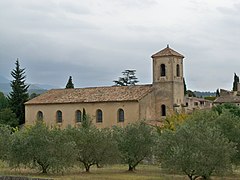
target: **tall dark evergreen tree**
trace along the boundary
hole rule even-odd
[[[238,89],[239,77],[235,74],[237,73],[234,73],[234,77],[233,86],[233,91],[238,91]]]
[[[18,120],[19,124],[20,125],[25,123],[25,113],[24,104],[28,99],[28,89],[29,85],[25,84],[25,80],[26,76],[24,75],[25,73],[25,69],[21,69],[20,66],[18,59],[17,59],[15,64],[16,66],[16,68],[11,71],[11,74],[13,78],[13,81],[11,81],[11,86],[12,90],[8,96],[10,107],[14,113],[15,113]]]
[[[183,78],[184,88],[184,95],[187,95],[187,89],[185,81],[185,78]]]
[[[82,127],[86,129],[90,128],[92,124],[90,117],[87,115],[85,108],[83,108],[83,114],[82,118],[83,116],[82,121]]]
[[[216,97],[220,97],[220,93],[218,88],[216,91]]]
[[[124,77],[119,77],[119,79],[117,80],[112,81],[114,82],[116,86],[127,86],[134,85],[139,82],[137,79],[136,75],[135,77],[136,70],[126,70],[122,72],[123,76]]]
[[[70,76],[66,86],[66,89],[74,88],[74,85],[72,81],[72,76]]]

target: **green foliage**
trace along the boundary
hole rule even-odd
[[[0,126],[0,160],[6,160],[8,155],[9,151],[10,142],[11,130],[9,126],[1,125]]]
[[[72,81],[72,76],[70,76],[68,81],[66,85],[66,89],[69,89],[74,88],[74,85]]]
[[[193,91],[189,90],[187,90],[187,93],[188,97],[196,97],[196,95]]]
[[[219,127],[224,135],[232,142],[236,143],[238,152],[235,155],[233,159],[233,162],[238,165],[240,164],[240,121],[240,108],[234,104],[222,104],[224,105],[220,105],[213,107],[213,111],[214,111],[219,114],[219,116],[215,121],[214,123]]]
[[[206,96],[208,97],[204,97],[204,99],[208,100],[213,101],[217,98],[213,96]]]
[[[12,70],[11,74],[13,78],[13,81],[11,81],[11,86],[12,90],[9,95],[8,99],[9,99],[10,106],[12,110],[16,115],[19,121],[19,125],[24,124],[25,122],[25,115],[24,104],[28,99],[28,87],[30,86],[25,84],[25,80],[26,76],[24,75],[25,73],[25,69],[21,69],[20,66],[18,59],[15,64],[16,66],[17,67],[13,70]]]
[[[233,158],[232,159],[233,163],[237,164],[238,166],[240,163],[240,125],[240,117],[235,115],[235,114],[230,111],[231,109],[229,110],[224,110],[216,120],[215,123],[220,129],[224,136],[228,138],[229,140],[230,141],[236,143],[237,152]]]
[[[10,165],[18,167],[22,164],[31,167],[40,169],[43,173],[47,173],[49,170],[58,172],[70,167],[72,164],[74,156],[73,154],[73,150],[75,146],[74,142],[69,141],[66,135],[65,136],[65,131],[61,131],[60,129],[53,129],[51,130],[42,123],[38,122],[37,124],[31,127],[23,129],[14,133],[12,137],[12,141],[9,159]]]
[[[216,91],[216,97],[220,97],[220,93],[218,88]]]
[[[94,165],[101,165],[110,163],[116,159],[117,151],[117,147],[113,140],[112,135],[112,131],[108,129],[98,129],[94,126],[85,127],[81,126],[80,128],[70,128],[66,129],[66,130],[68,134],[69,140],[74,142],[76,146],[74,155],[75,153],[76,160],[84,165],[86,172],[89,172],[91,166]]]
[[[185,78],[183,78],[184,88],[184,95],[187,95],[187,88],[185,80]]]
[[[116,86],[127,86],[134,85],[139,82],[137,79],[136,75],[135,77],[136,70],[128,70],[130,69],[126,70],[122,72],[123,76],[124,77],[119,77],[119,79],[117,80],[112,81],[114,82]]]
[[[7,108],[9,105],[8,101],[4,94],[1,92],[0,93],[0,110]]]
[[[237,73],[234,73],[234,77],[233,86],[233,91],[238,91],[238,89],[239,77],[235,74]]]
[[[155,142],[155,137],[154,129],[150,126],[148,125],[144,122],[137,122],[139,123],[128,124],[125,128],[115,127],[114,132],[115,130],[115,138],[118,145],[118,148],[120,152],[121,158],[123,162],[124,163],[128,164],[129,168],[129,171],[133,171],[135,168],[144,158],[151,157],[152,153],[152,147],[154,146]]]
[[[163,132],[159,139],[157,151],[157,155],[161,163],[161,166],[170,170],[179,171],[184,173],[191,179],[195,179],[200,176],[205,179],[208,179],[212,173],[218,173],[220,174],[231,170],[231,160],[235,153],[236,153],[235,144],[231,142],[224,136],[219,128],[213,127],[213,123],[207,121],[215,120],[217,116],[214,112],[207,111],[198,113],[197,113],[188,118],[188,120],[182,125],[177,128],[175,132],[167,130]]]
[[[92,124],[92,122],[89,115],[86,114],[86,112],[85,108],[83,108],[83,112],[82,125],[83,128],[89,128]]]
[[[201,110],[199,111],[195,111],[193,114],[189,115],[187,119],[185,120],[188,121],[204,122],[205,122],[209,124],[212,124],[213,127],[215,124],[215,122],[214,122],[218,117],[218,113],[214,111],[210,110]]]
[[[18,119],[17,119],[15,114],[14,114],[10,108],[4,108],[6,109],[1,109],[0,112],[0,124],[3,124],[8,125],[12,127],[16,127],[18,124]]]
[[[226,103],[227,104],[218,105],[213,107],[213,111],[216,111],[219,115],[223,113],[224,111],[228,111],[236,116],[240,117],[240,108],[234,104],[230,104]]]

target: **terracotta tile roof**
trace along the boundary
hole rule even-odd
[[[99,87],[86,88],[64,89],[56,89],[50,90],[43,94],[25,103],[26,105],[33,104],[51,104],[66,103],[99,102],[108,102],[129,101],[138,101],[150,92],[152,91],[152,85],[137,85],[133,86],[121,86]]]
[[[169,47],[168,45],[166,48],[156,53],[151,56],[152,58],[157,57],[171,56],[175,56],[184,58],[184,56],[174,50],[170,48]]]
[[[213,101],[215,102],[213,103],[240,103],[240,96],[224,96],[223,97],[219,97]]]

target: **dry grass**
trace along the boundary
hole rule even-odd
[[[131,180],[189,180],[185,175],[181,175],[173,173],[168,173],[161,170],[158,166],[148,165],[139,165],[135,172],[127,172],[127,166],[121,165],[107,166],[103,168],[98,168],[94,167],[90,169],[90,173],[86,173],[83,169],[79,168],[72,169],[72,170],[61,175],[57,174],[47,174],[45,175],[35,171],[27,168],[15,169],[11,169],[2,163],[0,163],[0,175],[24,176],[30,177],[45,178],[60,180],[124,180],[122,179]],[[212,180],[235,180],[240,179],[240,174],[237,170],[233,175],[222,177],[213,177]]]

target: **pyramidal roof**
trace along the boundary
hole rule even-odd
[[[168,47],[170,46],[168,44],[167,47],[164,49],[156,53],[151,56],[152,58],[157,57],[171,56],[175,56],[184,58],[184,56],[174,50]]]

